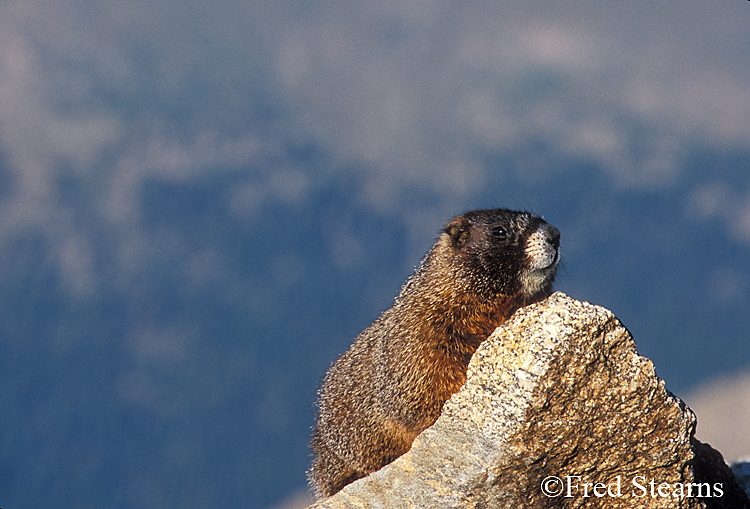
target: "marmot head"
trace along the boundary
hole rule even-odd
[[[450,264],[458,279],[466,284],[462,286],[484,297],[491,297],[499,295],[516,296],[527,302],[550,293],[559,259],[560,232],[535,214],[502,209],[471,211],[457,217],[447,224],[440,242],[447,244]]]

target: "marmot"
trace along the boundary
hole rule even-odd
[[[469,360],[481,342],[520,307],[550,295],[559,257],[559,231],[534,214],[503,209],[468,211],[448,223],[413,275],[406,281],[395,301],[372,325],[358,335],[351,347],[328,369],[319,392],[319,412],[311,443],[314,459],[308,477],[316,496],[320,498],[332,495],[353,481],[381,468],[409,450],[415,437],[438,419],[444,403],[464,385]]]

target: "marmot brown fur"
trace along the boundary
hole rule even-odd
[[[559,257],[559,231],[534,214],[501,209],[471,211],[449,222],[414,274],[406,281],[392,306],[358,336],[350,348],[328,370],[319,393],[319,412],[311,444],[315,456],[308,476],[317,497],[330,496],[351,482],[381,468],[409,450],[416,435],[436,421],[445,402],[464,385],[469,360],[481,342],[485,339],[518,308],[550,295]]]

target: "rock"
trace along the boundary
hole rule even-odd
[[[740,487],[750,496],[750,457],[744,457],[739,459],[730,466]]]
[[[410,451],[382,469],[346,487],[336,495],[317,504],[312,508],[414,508],[418,507],[505,508],[592,507],[735,508],[750,507],[750,503],[718,452],[694,439],[695,417],[688,407],[665,388],[648,359],[638,356],[632,336],[608,310],[556,293],[544,302],[523,308],[484,342],[471,359],[466,385],[447,402],[438,421],[416,438]]]

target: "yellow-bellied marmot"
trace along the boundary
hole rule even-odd
[[[351,482],[381,468],[409,450],[416,435],[436,421],[445,402],[464,385],[469,360],[481,342],[485,339],[518,308],[550,295],[559,257],[559,231],[534,214],[501,209],[471,211],[449,222],[414,274],[404,284],[392,307],[383,312],[375,322],[358,336],[350,348],[328,370],[319,393],[319,412],[311,444],[315,457],[308,475],[317,497],[330,496]]]

